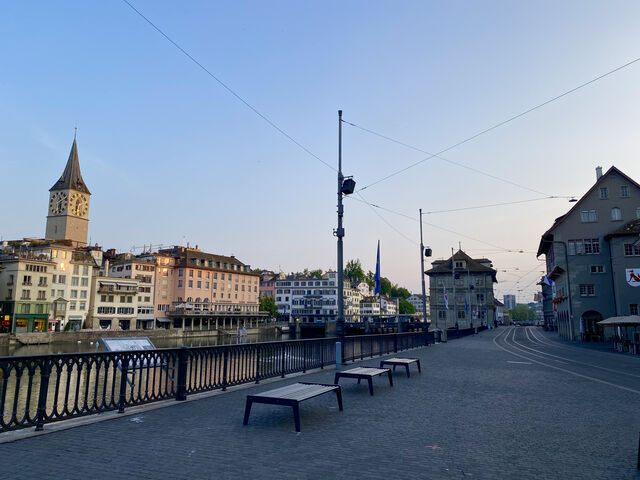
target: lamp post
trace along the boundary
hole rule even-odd
[[[338,312],[336,322],[336,334],[338,341],[336,344],[336,368],[340,369],[342,361],[342,344],[344,340],[344,329],[343,266],[343,239],[345,233],[342,222],[344,212],[342,199],[343,195],[348,195],[354,192],[355,188],[355,181],[350,177],[345,179],[342,173],[342,110],[338,110],[338,169],[337,202],[338,224],[337,229],[334,230],[334,234],[337,238],[337,294]]]
[[[425,249],[423,243],[422,213],[422,209],[419,209],[420,225],[420,249],[421,271],[422,300],[422,310],[425,335],[428,331],[428,326],[426,308],[426,290],[425,283],[424,256],[431,256],[431,249],[429,248]],[[428,339],[426,339],[426,343],[428,344]]]

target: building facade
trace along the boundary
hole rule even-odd
[[[513,309],[516,305],[516,295],[511,294],[507,294],[503,296],[503,298],[504,310],[508,311]]]
[[[442,330],[449,328],[465,328],[487,324],[495,321],[495,308],[493,284],[497,283],[496,270],[492,268],[492,261],[486,258],[474,259],[461,250],[459,250],[447,260],[437,260],[432,263],[432,268],[425,272],[429,277],[430,285],[430,301],[431,325]]]
[[[546,281],[551,288],[543,288],[545,322],[549,322],[550,312],[561,336],[567,339],[602,340],[605,333],[596,322],[614,316],[627,314],[638,295],[633,288],[625,288],[628,265],[635,265],[633,222],[640,214],[640,185],[613,166],[604,175],[600,166],[596,170],[596,181],[583,197],[579,199],[567,213],[557,218],[552,226],[542,235],[537,255],[546,255]]]
[[[291,321],[312,322],[335,321],[337,314],[337,272],[329,271],[319,278],[290,275],[276,280],[275,300],[280,315],[287,318]]]

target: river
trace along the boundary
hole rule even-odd
[[[250,343],[273,341],[288,340],[289,338],[288,334],[281,334],[273,330],[262,331],[258,334],[250,334],[243,337],[239,337],[232,335],[186,338],[156,338],[152,341],[157,348],[172,348],[186,346],[203,346]],[[101,351],[106,351],[99,342],[57,342],[50,344],[0,346],[0,356],[26,356],[42,354],[75,353],[79,353]]]

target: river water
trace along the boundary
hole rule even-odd
[[[225,335],[189,338],[185,339],[181,338],[157,338],[153,339],[153,344],[158,348],[173,348],[185,346],[203,346],[237,344],[287,340],[289,339],[288,334],[281,334],[273,330],[262,331],[258,334],[250,334],[243,337],[238,337],[234,335]],[[42,354],[77,353],[105,351],[102,345],[98,342],[67,342],[62,343],[31,345],[0,346],[0,356],[26,356]]]

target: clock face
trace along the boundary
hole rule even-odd
[[[50,200],[50,212],[55,215],[63,214],[67,210],[68,199],[66,193],[62,192],[56,192],[51,195]]]
[[[74,215],[82,217],[86,216],[88,212],[88,200],[86,196],[82,194],[78,193],[72,193],[69,200],[70,212]]]

